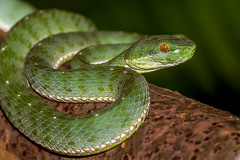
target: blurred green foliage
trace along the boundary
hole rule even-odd
[[[119,1],[107,0],[61,0],[55,1],[43,0],[39,1],[31,0],[27,0],[36,7],[41,9],[52,8],[59,8],[78,12],[85,15],[93,20],[101,30],[120,30],[143,33],[144,34],[174,34],[179,33],[184,34],[197,43],[197,49],[193,59],[179,66],[153,72],[145,75],[149,82],[173,90],[177,91],[184,95],[233,113],[239,115],[238,108],[238,97],[240,94],[240,62],[239,64],[240,56],[239,50],[240,34],[240,1],[234,0],[225,0],[221,1],[213,0],[174,0],[165,1],[159,0],[123,0]]]

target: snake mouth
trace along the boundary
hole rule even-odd
[[[173,61],[174,60],[170,60],[166,61],[166,60],[155,59],[152,61],[154,64],[155,65],[150,65],[147,67],[145,66],[141,67],[136,64],[137,63],[132,63],[128,61],[126,64],[131,68],[135,70],[140,73],[149,72],[157,70],[164,68],[166,68],[178,65],[183,63],[187,61],[192,58],[194,51],[195,53],[195,48],[194,50],[190,51],[190,56],[187,56],[181,57]]]
[[[125,63],[127,64],[129,68],[131,68],[136,71],[140,73],[142,73],[154,71],[163,68],[159,66],[160,67],[156,67],[146,68],[140,67],[133,63]]]

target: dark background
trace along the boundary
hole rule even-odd
[[[240,71],[239,73],[240,65],[239,61],[240,57],[240,1],[236,0],[174,0],[165,1],[159,0],[123,0],[119,1],[109,0],[60,0],[56,1],[44,0],[39,1],[33,0],[26,0],[39,9],[52,8],[58,8],[78,12],[92,19],[101,30],[120,30],[143,33],[144,34],[174,34],[179,33],[184,34],[197,43],[197,49],[193,58],[189,61],[176,67],[169,68],[144,75],[150,83],[176,91],[186,96],[223,110],[226,110],[236,115],[240,115],[239,105],[238,101],[240,93]]]

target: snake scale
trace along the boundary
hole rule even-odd
[[[192,57],[195,49],[195,43],[183,35],[159,35],[147,36],[134,33],[130,33],[117,31],[98,31],[94,23],[89,19],[82,15],[66,11],[55,9],[49,10],[41,10],[27,16],[15,24],[7,34],[1,44],[0,49],[0,105],[6,116],[17,129],[32,140],[47,149],[60,154],[75,156],[85,156],[99,153],[110,149],[121,143],[133,134],[143,122],[149,110],[150,99],[147,82],[140,73],[148,72],[176,65],[186,61]],[[39,94],[51,100],[70,103],[103,102],[112,102],[106,107],[96,112],[84,115],[73,115],[65,114],[48,105],[37,97],[30,88],[32,88]],[[72,59],[72,69],[58,70],[59,66]]]

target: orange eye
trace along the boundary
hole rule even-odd
[[[166,44],[162,44],[160,45],[160,49],[162,52],[166,52],[165,53],[169,51],[169,46]]]

